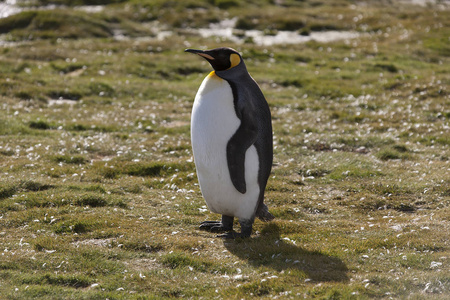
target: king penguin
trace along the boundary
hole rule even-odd
[[[274,218],[264,203],[264,193],[271,170],[273,159],[273,141],[270,109],[266,100],[258,85],[250,75],[240,54],[232,48],[218,48],[210,50],[187,49],[184,51],[199,55],[208,61],[214,70],[204,79],[195,97],[191,118],[191,141],[196,169],[201,191],[209,209],[213,212],[223,215],[221,221],[204,221],[199,228],[212,232],[226,232],[217,237],[227,238],[250,237],[255,217],[267,222]],[[233,222],[235,217],[239,219],[241,229],[240,233],[233,231]]]

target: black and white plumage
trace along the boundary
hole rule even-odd
[[[238,52],[230,48],[219,48],[211,50],[201,50],[187,49],[186,52],[198,54],[207,60],[214,69],[203,81],[194,100],[191,119],[191,140],[196,168],[201,190],[209,209],[214,212],[222,215],[222,221],[207,221],[202,223],[200,228],[213,232],[228,232],[220,237],[232,238],[250,236],[255,216],[265,221],[273,219],[264,202],[264,192],[271,170],[273,158],[273,144],[271,116],[268,104],[258,85],[249,74],[242,58]],[[241,233],[232,232],[234,216],[238,218],[241,226]]]

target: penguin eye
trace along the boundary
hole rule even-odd
[[[233,54],[230,55],[230,65],[231,63],[230,69],[238,65],[239,65],[239,64],[241,60],[238,54],[233,53]]]

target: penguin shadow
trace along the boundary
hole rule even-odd
[[[249,264],[258,267],[263,266],[278,271],[294,272],[305,276],[310,280],[316,282],[347,282],[349,279],[347,274],[348,269],[344,262],[338,258],[321,253],[318,251],[309,251],[293,244],[292,241],[286,241],[280,237],[280,231],[279,226],[272,222],[264,227],[261,236],[244,239],[238,239],[234,241],[224,241],[224,245],[230,253],[244,260],[247,260]]]

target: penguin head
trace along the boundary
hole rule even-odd
[[[229,48],[224,47],[222,48],[218,48],[210,50],[206,50],[186,49],[185,52],[193,53],[203,57],[209,62],[215,71],[224,71],[235,67],[241,63],[242,59],[240,55],[235,49]]]

